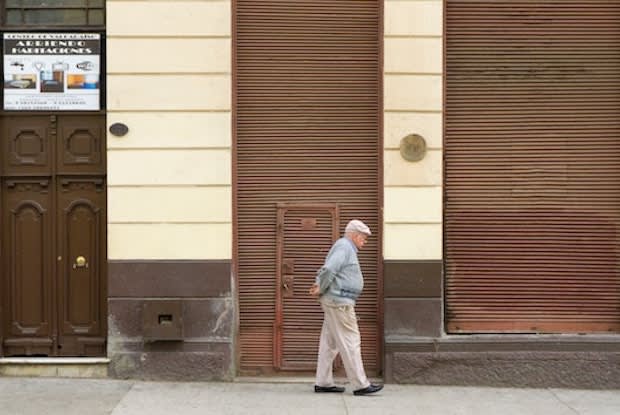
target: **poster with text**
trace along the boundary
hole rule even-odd
[[[4,68],[4,110],[45,111],[63,111],[100,110],[100,62],[101,40],[99,34],[77,33],[3,33]]]

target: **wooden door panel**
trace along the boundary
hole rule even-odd
[[[105,117],[101,116],[59,116],[57,134],[58,149],[56,153],[57,174],[83,173],[92,174],[100,174],[105,172]]]
[[[29,355],[64,356],[104,356],[106,341],[106,272],[105,115],[36,115],[6,114],[0,117],[0,129],[2,141],[0,159],[0,174],[2,182],[1,207],[2,235],[0,291],[0,355],[14,356]]]
[[[4,303],[7,305],[4,312],[5,329],[4,334],[4,344],[9,354],[31,355],[36,354],[49,355],[53,353],[54,324],[52,306],[53,274],[53,253],[50,245],[52,220],[50,209],[52,196],[48,179],[13,179],[3,181],[3,259],[4,263],[3,272]]]
[[[338,237],[338,211],[336,205],[323,205],[283,204],[278,206],[277,267],[277,278],[279,282],[276,295],[277,302],[276,311],[276,333],[274,365],[279,370],[315,371],[319,340],[323,317],[321,308],[316,299],[309,295],[308,291],[314,282],[317,270],[321,267],[332,244]]]
[[[3,152],[2,159],[3,166],[2,171],[5,175],[49,175],[52,170],[52,143],[48,137],[53,124],[47,116],[28,117],[22,116],[2,118],[2,135],[3,141],[2,148]]]
[[[102,353],[104,342],[105,298],[102,294],[105,290],[105,281],[104,264],[106,255],[105,242],[105,190],[103,178],[60,178],[58,188],[58,252],[62,259],[58,264],[59,344],[59,354],[76,356]]]

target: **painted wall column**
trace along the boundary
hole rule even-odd
[[[111,360],[110,375],[117,377],[196,380],[231,379],[233,375],[233,336],[234,304],[231,291],[232,220],[231,163],[231,1],[139,1],[107,0],[107,97],[108,125],[119,122],[129,126],[129,133],[123,137],[108,136],[108,175],[109,329],[108,354]],[[161,340],[166,329],[160,325],[182,324],[182,331],[171,333],[175,340]]]
[[[394,367],[394,344],[415,343],[417,339],[439,337],[443,333],[442,304],[442,133],[443,4],[441,0],[421,1],[417,0],[401,1],[385,0],[384,55],[384,212],[385,377],[387,381],[398,381],[399,374]],[[410,134],[418,134],[424,138],[428,150],[422,160],[413,162],[403,159],[400,150],[401,139]]]

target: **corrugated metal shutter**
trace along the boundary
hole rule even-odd
[[[338,203],[341,233],[349,218],[361,218],[373,229],[378,229],[380,71],[379,66],[379,23],[380,1],[277,1],[240,0],[235,2],[235,89],[236,167],[236,209],[238,280],[240,316],[240,364],[242,372],[271,371],[274,366],[274,334],[276,282],[276,202],[319,203]],[[360,254],[366,285],[357,307],[362,334],[365,363],[370,372],[379,369],[378,312],[378,239],[374,237]]]
[[[497,1],[447,1],[445,180],[445,219],[447,326],[449,332],[589,332],[620,331],[620,263],[619,259],[620,203],[620,1],[545,1],[523,0]]]

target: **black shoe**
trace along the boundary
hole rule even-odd
[[[353,393],[358,396],[363,395],[365,395],[375,393],[383,389],[384,385],[379,385],[371,384],[367,387],[362,389],[355,390]]]
[[[345,389],[344,387],[332,386],[327,387],[315,385],[313,390],[317,393],[342,393],[346,390]]]

